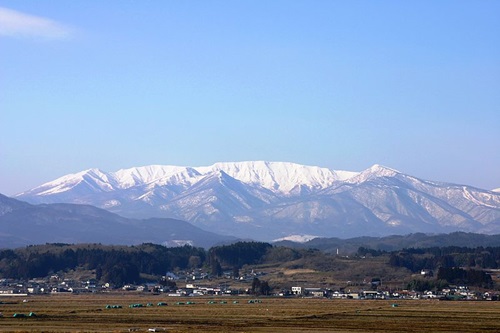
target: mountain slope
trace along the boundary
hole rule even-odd
[[[202,230],[184,221],[163,218],[159,219],[137,220],[125,218],[102,209],[87,205],[67,204],[50,204],[32,205],[0,195],[0,211],[4,212],[0,217],[0,243],[2,247],[19,247],[33,244],[56,243],[95,243],[128,245],[149,242],[168,245],[174,245],[188,243],[197,246],[209,247],[215,244],[235,240],[231,237],[218,235],[214,233]]]
[[[253,162],[219,163],[205,167],[151,166],[127,169],[111,173],[93,169],[60,178],[17,196],[31,203],[54,202],[81,203],[94,205],[128,217],[169,217],[188,221],[207,230],[262,240],[270,240],[296,234],[318,235],[336,237],[351,237],[363,235],[377,236],[418,232],[437,233],[460,231],[487,233],[500,233],[500,193],[467,186],[423,180],[380,165],[375,165],[361,172],[338,171],[291,163],[257,161]]]

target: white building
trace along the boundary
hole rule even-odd
[[[302,293],[302,287],[292,287],[291,289],[291,293],[294,295],[301,295]]]

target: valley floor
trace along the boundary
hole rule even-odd
[[[163,295],[115,294],[111,293],[106,295],[42,295],[23,298],[1,297],[0,310],[4,316],[0,318],[0,332],[127,332],[131,331],[144,332],[148,331],[189,332],[407,332],[500,332],[500,302],[417,300],[392,301],[382,300],[342,300],[299,298],[259,298],[259,302],[249,302],[255,298],[247,297],[167,297]],[[21,314],[27,317],[15,318],[13,314]],[[143,307],[130,307],[131,304],[141,304]],[[159,306],[160,301],[169,305]]]

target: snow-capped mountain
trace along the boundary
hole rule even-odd
[[[209,230],[243,237],[267,240],[294,235],[319,235],[324,237],[398,234],[414,232],[439,232],[462,231],[489,233],[500,233],[500,193],[467,186],[422,180],[381,165],[375,165],[361,172],[340,171],[291,163],[257,161],[253,162],[219,163],[203,167],[188,167],[153,165],[110,172],[92,169],[65,176],[15,196],[31,203],[53,203],[57,202],[90,204],[129,217],[169,217],[185,220]]]

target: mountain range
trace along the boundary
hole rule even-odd
[[[15,198],[34,204],[65,203],[92,205],[129,218],[165,217],[187,221],[201,228],[222,234],[267,241],[292,235],[305,235],[346,238],[360,236],[379,236],[420,232],[427,233],[445,233],[459,231],[493,234],[500,233],[500,193],[470,186],[423,180],[380,165],[375,165],[361,172],[341,171],[318,167],[281,162],[254,161],[250,162],[220,163],[204,167],[186,167],[155,165],[125,169],[114,172],[91,169],[62,177],[15,196]]]

